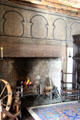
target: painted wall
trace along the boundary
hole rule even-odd
[[[66,59],[67,53],[67,47],[73,47],[73,40],[72,35],[80,33],[80,18],[74,17],[69,16],[53,12],[50,12],[46,10],[42,10],[38,8],[35,8],[22,5],[19,5],[12,2],[8,2],[2,1],[0,0],[0,43],[6,43],[4,44],[12,43],[10,44],[18,43],[31,45],[33,44],[38,45],[50,45],[54,47],[54,46],[58,46],[62,47],[62,45],[65,49],[66,50],[61,49],[62,53],[61,56],[62,62],[62,67],[63,71],[67,72],[67,57]],[[5,76],[6,76],[7,76],[7,72],[5,72]],[[8,66],[8,70],[10,69]],[[5,63],[5,59],[4,62],[2,63]],[[3,68],[2,72],[4,70]],[[56,48],[55,51],[56,53]],[[0,62],[2,65],[1,61]]]
[[[64,45],[65,42],[72,42],[72,35],[75,34],[79,34],[80,32],[80,19],[75,17],[72,17],[65,15],[55,13],[42,10],[37,8],[33,8],[21,5],[14,4],[13,2],[0,2],[0,29],[0,41],[4,39],[4,41],[13,42],[17,42],[36,43],[34,42],[45,44],[56,44],[57,41],[57,44]]]

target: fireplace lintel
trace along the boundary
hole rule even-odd
[[[53,45],[47,45],[33,44],[21,44],[13,43],[15,44],[7,43],[9,44],[5,43],[1,43],[3,44],[0,43],[1,48],[2,46],[4,50],[3,53],[4,51],[4,57],[11,57],[9,58],[17,57],[15,58],[20,57],[59,57],[64,56],[65,46]]]

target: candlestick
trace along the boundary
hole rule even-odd
[[[1,47],[1,59],[3,59],[3,47]]]

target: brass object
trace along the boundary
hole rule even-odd
[[[3,58],[3,47],[0,47],[1,57],[2,60]]]

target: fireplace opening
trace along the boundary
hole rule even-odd
[[[59,58],[29,58],[25,59],[25,58],[23,59],[15,59],[14,65],[13,63],[15,69],[18,76],[18,77],[19,80],[23,80],[25,88],[24,94],[34,94],[36,93],[37,95],[37,86],[39,89],[39,84],[40,86],[40,92],[38,89],[38,93],[39,91],[41,95],[42,93],[42,91],[45,87],[50,86],[56,86],[58,89],[60,93],[61,74],[61,59]],[[34,87],[32,87],[33,89],[30,93],[29,88],[31,88],[32,85]],[[27,92],[26,90],[27,88]]]
[[[21,81],[23,81],[23,98],[25,98],[25,102],[23,103],[27,103],[28,106],[44,104],[46,104],[54,102],[55,101],[51,99],[57,98],[59,96],[56,94],[60,93],[61,83],[61,58],[15,58],[11,59],[4,59],[1,65],[2,69],[1,68],[3,75],[4,79],[6,79],[11,85],[13,89],[14,89],[20,85]]]

